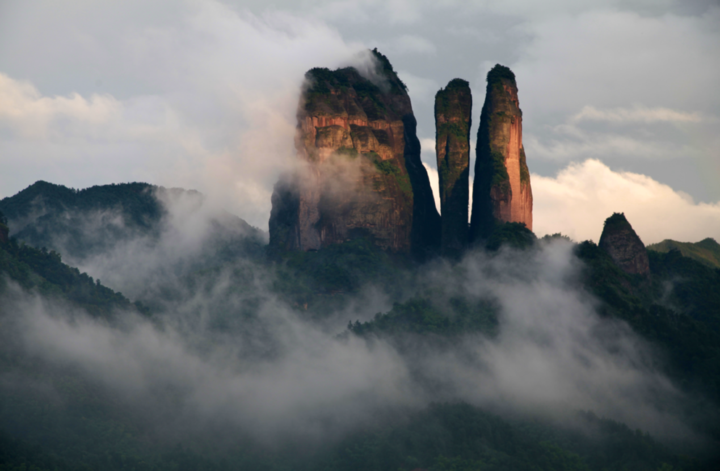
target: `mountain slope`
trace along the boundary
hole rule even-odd
[[[646,249],[658,252],[666,253],[672,250],[678,250],[683,256],[692,258],[712,268],[720,268],[720,244],[712,238],[707,238],[695,243],[674,241],[670,239],[666,239],[659,243],[648,245]]]
[[[121,242],[140,237],[157,240],[166,228],[167,222],[175,205],[184,211],[179,217],[187,217],[202,208],[204,197],[199,192],[174,188],[170,189],[142,183],[132,183],[104,185],[78,190],[42,181],[38,181],[15,195],[0,200],[0,210],[5,214],[10,231],[10,235],[35,247],[53,248],[67,258],[79,261],[110,251]],[[242,246],[249,251],[256,251],[264,242],[264,234],[241,219],[223,211],[210,215],[214,228],[212,236],[218,244]]]

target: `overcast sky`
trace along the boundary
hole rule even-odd
[[[424,162],[435,168],[433,102],[436,91],[456,76],[468,80],[474,93],[473,141],[484,96],[486,72],[497,62],[509,66],[517,76],[526,150],[535,199],[535,233],[563,232],[578,240],[599,237],[603,220],[614,211],[625,212],[646,244],[668,238],[696,241],[709,236],[720,239],[720,3],[716,0],[560,1],[442,1],[364,0],[342,1],[71,1],[0,1],[0,198],[10,196],[40,179],[76,188],[132,181],[198,189],[215,203],[266,230],[272,187],[279,173],[294,159],[292,135],[299,87],[305,70],[318,66],[333,68],[354,63],[359,51],[375,47],[387,55],[408,87],[418,121]]]

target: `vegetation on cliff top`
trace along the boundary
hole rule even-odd
[[[615,232],[619,231],[632,230],[632,228],[630,224],[625,217],[624,213],[614,213],[605,220],[603,225],[604,231]]]
[[[375,47],[371,52],[373,56],[378,62],[380,64],[380,68],[385,78],[389,80],[392,92],[398,94],[407,92],[407,87],[398,76],[388,58],[377,50]]]
[[[487,76],[488,90],[490,86],[503,80],[507,80],[511,81],[515,84],[515,76],[513,72],[508,67],[498,64],[497,64],[488,72]]]

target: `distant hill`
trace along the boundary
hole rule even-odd
[[[190,214],[199,210],[204,203],[204,196],[197,191],[174,188],[170,189],[145,183],[131,183],[104,185],[78,190],[42,181],[38,181],[15,195],[0,200],[0,209],[6,216],[11,236],[38,248],[45,247],[56,250],[64,256],[77,261],[108,251],[121,241],[136,237],[158,237],[165,228],[164,221],[169,215],[169,203],[179,201],[186,213]],[[224,211],[216,211],[210,216],[213,226],[212,241],[236,246],[245,245],[244,249],[252,251],[264,244],[264,233],[241,219]]]
[[[704,264],[713,268],[720,268],[720,244],[712,238],[707,238],[699,242],[694,243],[684,242],[680,242],[668,239],[656,244],[648,245],[646,249],[658,252],[666,253],[672,250],[679,250],[682,255],[696,260]]]
[[[16,239],[0,240],[0,295],[7,294],[11,282],[26,290],[30,290],[46,296],[67,301],[71,304],[82,308],[93,316],[100,317],[108,317],[115,309],[144,312],[143,307],[138,303],[133,304],[123,295],[104,286],[97,280],[62,262],[61,257],[57,252],[44,249],[38,249],[22,243],[18,243]],[[4,215],[0,210],[0,221],[4,221]]]

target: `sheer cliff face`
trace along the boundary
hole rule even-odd
[[[497,65],[489,72],[485,102],[482,110],[477,142],[476,154],[475,179],[473,188],[474,198],[472,211],[471,234],[472,239],[481,239],[488,236],[496,222],[522,222],[532,231],[532,194],[529,174],[522,142],[522,113],[519,107],[518,94],[514,74],[504,66]]]
[[[313,69],[306,74],[307,84],[300,100],[296,144],[301,170],[282,179],[275,187],[270,224],[270,246],[289,250],[313,250],[361,236],[366,237],[382,248],[397,252],[426,251],[437,245],[439,237],[439,216],[435,208],[427,174],[420,160],[420,145],[415,133],[415,122],[410,101],[403,85],[384,56],[373,50],[377,67],[373,82],[362,76],[353,67],[331,71],[324,69]]]
[[[617,265],[626,273],[639,275],[648,276],[650,272],[649,263],[649,258],[645,247],[641,240],[625,217],[623,213],[615,213],[605,221],[603,231],[598,246],[606,251]]]
[[[468,236],[469,166],[469,132],[471,124],[472,98],[468,82],[455,78],[435,95],[436,142],[437,164],[439,176],[439,185],[442,221],[441,248],[443,255],[459,255],[465,248]]]

